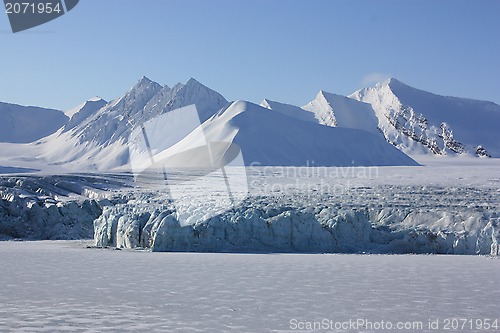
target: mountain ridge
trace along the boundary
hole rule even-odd
[[[410,156],[418,156],[422,154],[442,156],[468,155],[500,157],[499,138],[495,127],[500,121],[500,107],[492,102],[438,95],[411,87],[394,78],[378,83],[374,87],[360,89],[347,97],[320,90],[314,99],[302,107],[265,99],[258,105],[243,101],[229,102],[220,94],[192,78],[185,83],[178,83],[171,87],[162,85],[144,76],[121,96],[109,102],[95,97],[64,113],[54,110],[65,117],[58,128],[27,143],[33,147],[34,159],[56,165],[63,165],[84,170],[106,170],[127,165],[130,159],[127,143],[133,129],[159,116],[194,104],[198,113],[199,124],[212,123],[228,110],[245,109],[244,116],[236,116],[221,127],[231,140],[231,125],[238,127],[250,154],[274,165],[278,162],[298,164],[298,160],[283,157],[276,147],[286,147],[288,155],[293,155],[290,144],[294,143],[303,158],[313,158],[302,147],[309,145],[310,150],[315,152],[319,161],[324,158],[320,156],[339,144],[334,140],[335,134],[322,134],[326,148],[322,154],[319,148],[318,133],[339,133],[347,129],[355,130],[347,136],[353,141],[358,141],[350,134],[355,133],[360,137],[374,141],[373,136],[366,136],[364,132],[380,137]],[[297,141],[287,132],[280,132],[283,125],[293,127],[297,133],[304,133],[313,125],[345,129],[334,132],[317,127]],[[272,141],[259,145],[252,143],[247,133],[255,133],[256,142],[265,137]],[[270,151],[272,146],[276,146],[274,162],[268,154],[257,154],[257,150]],[[237,121],[244,117],[255,129]],[[222,141],[222,136],[211,133],[212,137]],[[286,140],[272,133],[282,133]],[[325,159],[323,164],[338,161]],[[264,123],[255,122],[254,117]],[[7,150],[15,153],[16,148]],[[274,121],[281,123],[267,124]]]
[[[0,142],[15,143],[23,144],[33,142],[47,136],[52,134],[67,123],[69,119],[62,111],[58,110],[33,106],[23,106],[18,104],[10,103],[0,102]]]
[[[416,162],[378,136],[368,132],[356,129],[328,127],[312,122],[306,122],[283,114],[279,112],[271,112],[262,106],[246,101],[238,100],[216,114],[205,122],[180,142],[160,154],[155,159],[159,159],[193,149],[199,145],[198,138],[204,136],[207,142],[222,142],[233,143],[239,146],[246,166],[359,166],[418,165]],[[279,128],[273,125],[279,123]]]

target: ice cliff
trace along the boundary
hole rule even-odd
[[[403,196],[406,191],[410,192],[417,189],[394,188],[388,199],[363,206],[347,201],[348,197],[326,197],[312,198],[308,196],[282,197],[251,197],[232,210],[206,220],[200,219],[187,226],[180,226],[176,212],[168,205],[151,207],[151,197],[126,203],[105,207],[103,213],[94,223],[96,246],[127,248],[149,248],[153,251],[237,252],[323,252],[346,253],[425,253],[448,254],[486,254],[499,255],[500,245],[500,215],[497,209],[491,209],[491,203],[442,205],[440,200],[419,206],[410,206],[409,201],[401,200],[394,204],[387,204],[394,197]],[[388,188],[368,190],[370,196],[377,196]],[[433,193],[438,194],[443,189],[435,188]],[[435,205],[433,210],[429,204]]]

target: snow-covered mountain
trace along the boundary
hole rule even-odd
[[[24,106],[0,102],[0,142],[21,143],[29,143],[49,135],[55,132],[67,123],[69,119],[62,111],[31,106]]]
[[[379,134],[378,121],[371,106],[369,104],[357,101],[347,97],[330,93],[324,91],[320,91],[314,100],[302,107],[292,105],[269,100],[265,99],[260,105],[265,108],[275,111],[300,120],[312,122],[331,127],[335,127],[357,129],[369,132],[375,134]]]
[[[86,119],[92,115],[107,104],[108,102],[103,99],[99,97],[94,97],[72,109],[68,110],[64,112],[70,119],[68,123],[64,127],[64,132],[68,131],[82,123]]]
[[[233,143],[240,147],[246,165],[297,166],[360,166],[383,165],[418,165],[412,159],[385,141],[382,137],[362,130],[324,126],[311,122],[305,122],[278,112],[274,112],[253,103],[242,101],[236,101],[226,108],[220,111],[196,129],[183,140],[160,154],[154,159],[158,160],[188,151],[199,146],[199,138],[204,137],[207,142],[226,142]]]
[[[143,76],[125,95],[118,99],[111,102],[93,114],[87,117],[85,121],[80,124],[71,131],[71,137],[76,137],[80,144],[87,143],[91,143],[99,145],[109,145],[124,137],[130,125],[129,122],[134,121],[134,118],[158,92],[163,89],[161,85]],[[166,86],[165,89],[171,89]]]
[[[228,101],[219,93],[205,86],[191,77],[185,85],[178,83],[171,89],[166,87],[150,100],[140,114],[140,121],[146,121],[157,115],[161,114],[190,105],[196,105],[197,111],[201,122],[203,122],[212,116],[220,109],[228,104]]]
[[[378,120],[378,126],[386,139],[408,154],[427,154],[444,155],[469,154],[484,156],[500,157],[500,132],[497,128],[500,124],[500,106],[495,103],[454,97],[441,96],[410,87],[395,79],[390,79],[371,88],[360,89],[348,97],[356,100],[370,103]]]
[[[88,101],[75,112],[67,126],[42,141],[43,158],[54,163],[88,169],[108,169],[124,165],[129,162],[128,139],[134,127],[164,113],[186,106],[195,104],[201,121],[205,120],[227,104],[226,100],[223,96],[203,85],[194,79],[190,79],[186,84],[177,84],[172,88],[158,84],[143,76],[123,97],[108,103],[102,100]]]
[[[261,106],[301,120],[310,121],[328,126],[360,129],[383,136],[386,140],[411,156],[426,155],[468,155],[500,157],[500,132],[497,127],[500,122],[500,106],[495,103],[461,98],[441,96],[410,87],[395,79],[390,79],[371,88],[366,88],[355,92],[348,97],[320,91],[314,100],[302,107],[266,100],[262,101]]]
[[[376,118],[370,105],[343,96],[321,91],[320,91],[314,100],[301,108],[307,111],[312,112],[319,123],[328,126],[357,129],[367,131],[378,135],[378,123]]]
[[[405,159],[386,148],[385,140],[411,156],[422,154],[449,155],[464,154],[500,157],[500,137],[497,128],[500,123],[500,106],[493,103],[437,95],[412,88],[394,79],[357,91],[348,97],[320,91],[313,101],[301,107],[265,99],[259,106],[246,102],[236,102],[230,105],[222,95],[193,79],[184,84],[179,83],[170,88],[143,77],[122,97],[110,102],[97,97],[63,113],[59,111],[0,103],[0,142],[10,142],[2,144],[4,167],[15,166],[9,161],[16,161],[16,167],[31,168],[24,162],[36,160],[39,169],[41,163],[67,167],[74,171],[105,170],[128,165],[130,161],[129,150],[130,136],[137,127],[161,115],[195,104],[200,123],[206,122],[177,145],[187,147],[196,142],[231,142],[241,146],[246,161],[270,165],[303,165],[307,163],[321,165],[388,165],[414,164],[411,159]],[[14,147],[10,143],[28,143],[37,140],[30,145]],[[164,144],[157,152],[165,149]],[[332,131],[331,126],[339,130]]]

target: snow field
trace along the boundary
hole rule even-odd
[[[407,256],[355,255],[297,255],[150,253],[141,251],[85,249],[82,242],[0,242],[0,266],[3,270],[0,279],[0,332],[112,332],[135,331],[162,332],[292,332],[291,320],[314,321],[326,319],[338,321],[361,318],[372,321],[420,321],[426,324],[430,319],[463,318],[498,318],[500,295],[496,278],[500,273],[500,262],[496,259],[478,256]],[[356,332],[371,332],[360,327]],[[482,330],[465,330],[469,332],[479,332]],[[418,332],[433,332],[425,329]]]

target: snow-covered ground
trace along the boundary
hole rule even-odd
[[[500,262],[498,258],[477,256],[297,255],[159,253],[125,250],[119,251],[85,248],[84,242],[0,242],[0,332],[202,332],[388,332],[360,326],[351,330],[332,329],[312,330],[297,330],[299,325],[326,320],[330,323],[365,320],[374,325],[380,322],[422,324],[422,329],[405,330],[409,332],[442,332],[447,319],[460,319],[490,321],[499,320],[500,292],[497,281],[500,274]],[[467,327],[459,332],[495,332],[499,329],[484,330]],[[439,329],[429,329],[428,323],[439,321]]]

